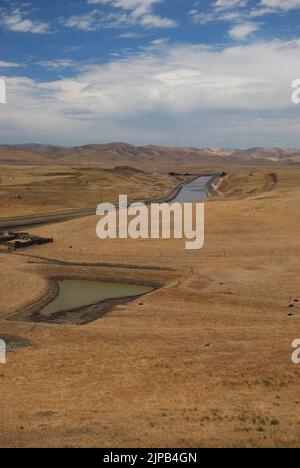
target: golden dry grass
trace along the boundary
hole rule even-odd
[[[289,316],[291,301],[300,300],[299,282],[300,228],[300,175],[297,169],[245,169],[232,174],[221,185],[225,198],[206,203],[206,242],[203,250],[190,253],[185,250],[183,241],[99,241],[95,235],[96,216],[42,227],[34,231],[56,237],[54,245],[29,248],[21,255],[0,255],[1,300],[0,309],[1,332],[29,338],[34,347],[14,351],[8,355],[8,364],[0,367],[0,389],[2,397],[3,416],[0,423],[1,446],[56,446],[146,447],[243,446],[300,446],[300,399],[298,395],[300,368],[291,362],[291,342],[300,335],[300,304],[294,301],[293,316]],[[81,327],[12,322],[5,320],[12,313],[31,302],[40,298],[47,292],[47,278],[57,274],[107,278],[150,279],[165,282],[165,287],[131,303],[120,305],[106,317]],[[49,265],[43,257],[87,264],[106,262],[174,268],[174,273],[162,270],[157,272],[91,266]],[[277,184],[270,185],[270,172],[277,172]]]
[[[101,201],[115,201],[118,197],[119,193],[123,193],[140,199],[155,197],[171,189],[176,183],[174,178],[147,173],[124,167],[110,169],[99,167],[82,168],[78,167],[58,167],[2,166],[0,174],[0,194],[1,200],[0,217],[10,217],[42,213],[57,212],[86,208],[95,208]]]

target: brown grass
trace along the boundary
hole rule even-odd
[[[24,337],[33,343],[32,347],[13,351],[8,357],[8,364],[0,367],[0,384],[3,412],[0,424],[1,446],[53,446],[184,447],[206,446],[219,447],[280,447],[299,446],[300,430],[299,367],[291,363],[291,344],[298,334],[300,323],[299,289],[300,175],[297,169],[267,169],[241,170],[231,176],[220,185],[225,198],[206,203],[206,243],[203,250],[192,252],[185,251],[183,241],[99,241],[95,235],[96,216],[40,228],[36,232],[55,236],[55,245],[29,248],[22,256],[0,255],[1,268],[0,273],[1,286],[0,321],[2,333]],[[165,282],[167,286],[131,303],[119,306],[104,318],[82,327],[20,323],[5,320],[10,314],[47,294],[47,278],[57,274],[152,280]],[[175,272],[159,271],[155,272],[93,266],[51,265],[42,257],[89,264],[106,262],[174,268]],[[276,173],[277,181],[275,185],[270,173]],[[294,306],[293,315],[289,317],[291,301]]]
[[[1,168],[0,181],[0,190],[1,200],[0,217],[11,217],[41,213],[58,212],[84,208],[94,208],[103,201],[116,201],[120,193],[140,199],[155,197],[171,189],[176,183],[175,178],[157,175],[151,175],[145,172],[123,167],[108,169],[97,167],[86,168],[62,167],[31,167],[5,166]]]

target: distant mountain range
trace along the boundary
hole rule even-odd
[[[156,166],[171,170],[182,166],[188,170],[206,165],[211,167],[229,165],[275,165],[300,166],[300,149],[294,148],[251,148],[246,150],[219,148],[195,148],[167,147],[151,145],[147,146],[136,146],[125,143],[93,144],[77,147],[64,147],[29,143],[21,145],[0,145],[0,164],[11,165],[69,165],[73,166],[84,165],[128,165],[138,167],[155,169]]]

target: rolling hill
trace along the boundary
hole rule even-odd
[[[35,165],[39,166],[58,165],[77,166],[102,165],[110,167],[117,165],[126,165],[149,169],[156,167],[167,170],[185,167],[188,171],[202,166],[211,167],[229,165],[300,165],[300,149],[292,148],[252,148],[244,150],[219,148],[193,148],[167,147],[151,145],[140,147],[125,143],[93,144],[77,147],[63,147],[30,143],[22,145],[0,145],[0,165]]]

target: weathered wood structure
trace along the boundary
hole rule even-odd
[[[51,243],[54,241],[53,238],[46,238],[34,235],[28,233],[16,232],[0,232],[0,250],[2,247],[5,251],[12,252],[16,251],[18,249],[24,248],[35,245],[41,245],[47,243]]]

